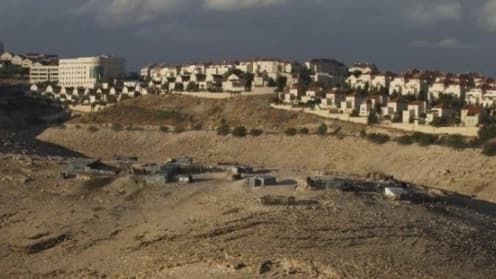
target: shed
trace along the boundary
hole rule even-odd
[[[335,188],[343,190],[351,186],[350,185],[350,184],[346,179],[338,177],[330,176],[323,176],[319,177],[307,177],[307,184],[310,188],[319,189],[326,189]]]
[[[116,173],[114,168],[103,163],[98,159],[77,158],[70,161],[67,170],[67,174],[73,175],[76,174],[83,174],[104,175],[115,175]]]
[[[159,173],[161,174],[148,175],[144,177],[145,183],[148,185],[162,185],[167,183],[170,182],[170,176],[166,173]]]
[[[166,173],[170,176],[176,176],[179,172],[179,168],[180,168],[178,164],[173,162],[168,162],[168,163],[161,165],[159,171],[161,173]]]
[[[248,179],[248,182],[250,186],[257,187],[262,187],[266,186],[275,185],[277,184],[277,181],[275,177],[267,175],[263,175],[261,176],[255,176]]]

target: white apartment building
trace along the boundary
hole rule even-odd
[[[125,74],[125,59],[107,56],[103,56],[73,58],[67,59],[60,59],[59,64],[59,84],[63,87],[74,87],[95,88],[100,83],[106,80],[119,77]]]
[[[32,84],[42,83],[45,82],[55,82],[59,80],[59,66],[56,64],[49,65],[45,65],[38,63],[34,63],[30,68],[29,78],[29,82]]]

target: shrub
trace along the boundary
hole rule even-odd
[[[135,127],[132,125],[129,126],[125,129],[128,131],[144,131],[144,128],[142,127]]]
[[[328,131],[328,128],[326,124],[322,123],[318,128],[317,130],[317,134],[321,136],[326,136]]]
[[[426,146],[431,145],[436,143],[439,138],[437,135],[428,134],[417,132],[416,132],[411,136],[413,140],[413,141],[418,143],[418,144],[422,146]]]
[[[77,129],[81,129],[82,128],[81,125],[78,124],[74,127]]]
[[[367,139],[372,142],[378,144],[384,144],[390,140],[390,136],[386,134],[377,133],[367,134]]]
[[[233,136],[238,137],[245,137],[247,134],[247,129],[245,127],[241,126],[234,128],[232,132]]]
[[[262,135],[263,134],[263,130],[259,129],[251,129],[250,131],[250,135],[253,136],[257,137],[258,136]]]
[[[451,148],[456,149],[462,149],[466,147],[467,147],[467,145],[465,141],[463,136],[458,134],[454,134],[456,135],[450,135],[443,138],[443,144]]]
[[[186,131],[185,127],[181,125],[176,125],[178,126],[175,126],[174,132],[177,133],[182,133]]]
[[[365,129],[364,129],[360,131],[360,137],[364,137],[363,138],[367,136],[367,133]]]
[[[123,126],[119,123],[112,123],[111,125],[111,129],[114,131],[121,131],[123,130]]]
[[[496,143],[485,143],[482,150],[482,154],[484,154],[486,156],[496,156]]]
[[[193,127],[192,126],[193,130],[199,131],[202,130],[203,126],[203,124],[201,123],[196,123]]]
[[[484,126],[479,129],[478,135],[480,140],[484,142],[496,137],[496,125],[491,125],[487,126]]]
[[[165,132],[169,132],[170,130],[171,129],[167,126],[160,126],[160,131]]]
[[[368,116],[368,120],[367,118],[368,125],[374,125],[379,123],[379,117],[378,119],[377,115],[375,111],[370,111],[369,115]]]
[[[304,127],[300,129],[299,132],[300,134],[305,135],[309,134],[309,129],[305,127]]]
[[[407,135],[403,136],[398,137],[396,141],[399,143],[397,144],[404,145],[410,145],[414,143],[414,142],[411,136]]]
[[[89,126],[88,129],[89,132],[92,133],[98,132],[100,130],[95,126]]]
[[[287,130],[286,128],[285,134],[288,136],[295,136],[297,132],[298,131],[294,128],[288,128]]]
[[[223,124],[217,128],[217,135],[225,136],[229,134],[230,133],[230,129],[229,125],[225,124]]]

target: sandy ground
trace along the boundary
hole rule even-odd
[[[39,139],[53,143],[96,157],[110,158],[115,154],[135,154],[146,160],[160,160],[179,155],[189,155],[202,161],[214,163],[222,161],[238,161],[262,167],[267,166],[290,169],[297,173],[304,170],[321,172],[338,172],[364,175],[369,172],[383,172],[404,180],[426,185],[460,192],[490,201],[496,201],[496,174],[493,170],[496,166],[496,159],[483,156],[478,149],[469,149],[458,151],[439,146],[421,147],[416,145],[408,146],[400,146],[394,143],[376,145],[357,137],[346,137],[341,140],[335,137],[303,136],[268,135],[239,139],[231,137],[220,137],[211,132],[188,132],[178,135],[152,131],[142,132],[131,132],[127,131],[115,132],[108,129],[102,129],[95,133],[90,133],[86,130],[73,128],[61,129],[51,128],[40,134]]]
[[[443,204],[415,204],[388,200],[375,193],[344,193],[336,191],[299,191],[292,185],[256,189],[239,182],[230,182],[211,176],[201,176],[199,182],[188,185],[147,186],[125,174],[110,180],[79,181],[62,179],[59,173],[65,169],[66,161],[60,158],[36,157],[2,154],[0,164],[2,179],[0,186],[0,271],[2,278],[482,278],[491,278],[496,273],[495,220],[494,215]],[[302,201],[309,200],[318,201],[318,205],[264,206],[257,202],[257,198],[268,194],[293,196]],[[292,171],[282,169],[274,173],[281,179],[299,179]],[[101,146],[102,151],[109,147]]]

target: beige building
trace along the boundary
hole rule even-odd
[[[59,84],[63,87],[75,87],[94,88],[99,84],[107,80],[119,77],[125,75],[125,59],[108,56],[96,56],[94,57],[84,57],[65,59],[60,59],[59,64]]]
[[[34,84],[46,82],[55,82],[59,80],[59,64],[45,65],[39,63],[35,63],[30,67],[29,80],[31,84]]]

